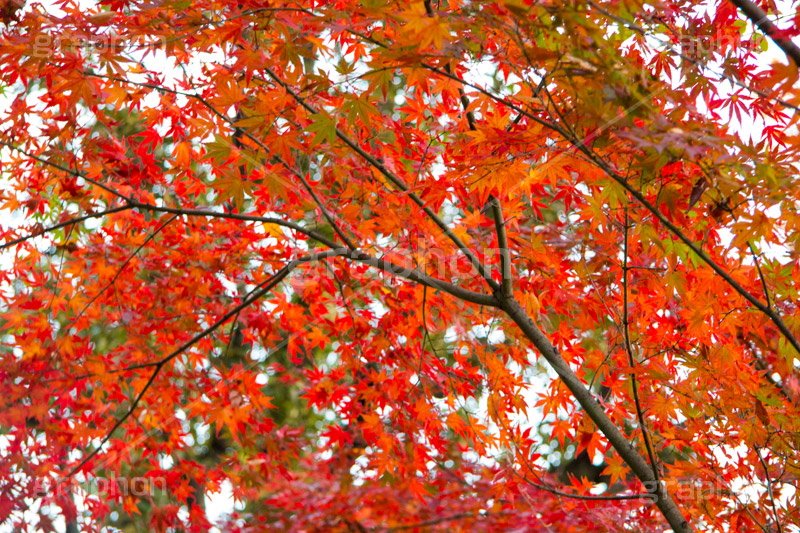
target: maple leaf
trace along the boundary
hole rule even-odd
[[[206,157],[207,157],[213,160],[215,164],[221,164],[226,162],[230,157],[232,145],[231,141],[225,137],[215,134],[214,137],[214,141],[207,143],[204,145]]]
[[[351,434],[339,425],[334,424],[321,434],[329,439],[331,443],[334,443],[340,447],[345,444],[353,444],[353,439]]]
[[[570,177],[567,167],[569,159],[562,155],[556,155],[535,166],[529,172],[529,176],[524,183],[529,184],[536,184],[542,182],[546,182],[554,187],[559,179],[569,179]]]
[[[609,485],[611,486],[615,485],[618,481],[625,478],[629,470],[625,465],[621,458],[614,455],[606,458],[606,466],[603,473],[609,475]]]
[[[314,115],[311,117],[312,123],[305,127],[306,131],[316,133],[311,142],[312,146],[317,145],[324,141],[332,144],[336,138],[336,124],[334,119],[330,115],[323,113]]]
[[[790,34],[739,1],[703,6],[667,0],[655,7],[600,0],[578,10],[562,2],[411,2],[399,7],[383,0],[308,2],[269,7],[187,0],[128,4],[112,0],[87,10],[68,5],[54,18],[16,2],[0,4],[1,177],[0,362],[0,486],[0,513],[5,521],[51,527],[56,512],[67,528],[206,531],[213,527],[199,498],[229,486],[240,510],[216,528],[304,530],[456,529],[494,532],[552,524],[564,531],[665,530],[775,528],[798,529],[800,518],[785,498],[795,487],[800,415],[796,361],[800,356],[798,300],[800,216],[797,48]],[[79,516],[68,497],[46,495],[51,480],[120,478],[149,480],[141,495],[116,483],[107,496],[86,497]],[[666,491],[655,498],[616,498],[617,490],[652,490],[652,462]],[[760,33],[788,54],[783,62],[763,54]],[[761,480],[760,498],[742,497],[741,479]],[[32,495],[56,505],[29,506]],[[749,20],[761,31],[742,33]]]

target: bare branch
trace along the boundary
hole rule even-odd
[[[128,202],[131,199],[109,186],[99,182],[89,177],[82,173],[77,172],[69,168],[45,159],[16,146],[4,141],[0,141],[0,146],[5,146],[24,155],[29,158],[74,176],[80,177],[86,181]]]
[[[768,496],[769,497],[777,528],[778,533],[783,533],[783,527],[779,517],[773,492],[772,481],[767,464],[766,463],[760,452],[761,450],[758,445],[754,445],[754,449],[765,474],[766,484]]]
[[[178,217],[178,215],[172,215],[171,217],[152,232],[127,258],[117,270],[113,277],[103,288],[88,301],[77,315],[71,320],[72,324],[76,323],[87,310],[107,289],[113,286],[125,268],[136,255],[161,232],[164,228]]]

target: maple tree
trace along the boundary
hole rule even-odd
[[[798,17],[777,17],[773,3],[599,0],[393,2],[388,0],[277,1],[122,0],[44,5],[7,0],[0,5],[0,77],[5,105],[0,114],[2,240],[0,390],[0,520],[21,530],[53,530],[58,515],[70,530],[99,530],[109,524],[140,529],[205,531],[211,526],[203,500],[229,482],[238,505],[219,528],[234,531],[560,530],[789,531],[798,526],[800,360],[798,130]]]

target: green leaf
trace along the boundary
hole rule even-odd
[[[313,122],[306,127],[305,130],[316,134],[310,145],[315,146],[326,140],[330,144],[332,144],[336,138],[336,126],[335,119],[325,112],[312,115]]]
[[[214,141],[206,144],[205,147],[206,156],[212,158],[216,165],[220,165],[228,160],[231,150],[231,142],[225,137],[215,134],[214,137]]]
[[[357,98],[349,101],[342,106],[343,109],[348,111],[348,120],[352,123],[356,123],[360,120],[363,124],[368,126],[370,122],[370,115],[372,114],[379,115],[380,114],[376,108],[365,99]]]

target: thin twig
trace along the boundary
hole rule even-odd
[[[96,294],[89,300],[71,322],[75,324],[87,310],[109,287],[113,286],[120,275],[125,268],[140,251],[161,232],[164,228],[178,217],[178,215],[172,215],[171,217],[152,232],[127,258],[117,270],[112,279]]]
[[[656,482],[660,479],[657,464],[648,429],[645,420],[638,393],[638,385],[636,375],[634,369],[635,361],[630,340],[629,329],[628,306],[628,247],[629,227],[628,206],[626,205],[624,209],[624,232],[623,255],[623,274],[622,285],[623,301],[622,318],[624,342],[628,359],[628,363],[631,368],[631,379],[632,393],[636,412],[646,448]]]
[[[69,168],[36,155],[10,143],[4,141],[0,141],[0,146],[5,146],[24,155],[29,158],[57,169],[71,175],[80,177],[90,183],[128,202],[131,199],[112,188],[89,177],[82,173],[73,170]]]
[[[153,383],[160,372],[166,364],[189,349],[197,342],[215,331],[232,317],[272,290],[277,284],[288,276],[295,268],[301,264],[330,257],[337,255],[337,250],[327,250],[295,259],[282,268],[262,284],[260,289],[256,291],[248,298],[227,312],[211,325],[194,336],[175,350],[158,361],[147,366],[154,367],[152,373],[142,389],[134,399],[129,408],[116,422],[93,451],[86,455],[81,462],[70,471],[66,477],[71,477],[76,473],[94,457],[110,439],[118,428],[131,416],[146,393]],[[145,368],[144,364],[137,368]]]
[[[134,205],[128,204],[104,210],[100,212],[88,214],[68,219],[52,226],[36,230],[35,232],[9,241],[0,245],[0,250],[4,250],[31,239],[56,230],[82,222],[89,219],[96,218],[127,210],[132,209]]]
[[[755,248],[752,241],[748,241],[748,246],[754,261],[760,280],[765,297],[766,303],[767,308],[771,308],[771,302],[768,288],[760,264],[759,256],[756,252]]]
[[[336,127],[335,132],[336,136],[370,165],[378,171],[403,192],[407,194],[440,229],[451,241],[461,253],[465,255],[473,266],[493,290],[497,290],[499,286],[493,279],[485,267],[472,252],[449,227],[426,203],[405,184],[401,178],[386,168],[378,159],[367,152],[356,142]],[[312,106],[270,68],[264,66],[264,71],[294,99],[312,114],[319,114],[318,110]]]
[[[766,484],[768,495],[774,515],[778,533],[783,533],[783,529],[781,521],[780,521],[774,497],[771,477],[766,463],[760,452],[760,447],[756,444],[754,444],[754,449],[761,465],[765,472]]]
[[[501,512],[488,514],[468,513],[461,513],[437,518],[422,522],[411,524],[386,528],[385,531],[389,532],[413,529],[424,528],[445,522],[458,520],[466,518],[486,518],[498,515],[506,514],[506,512],[502,511]]]

